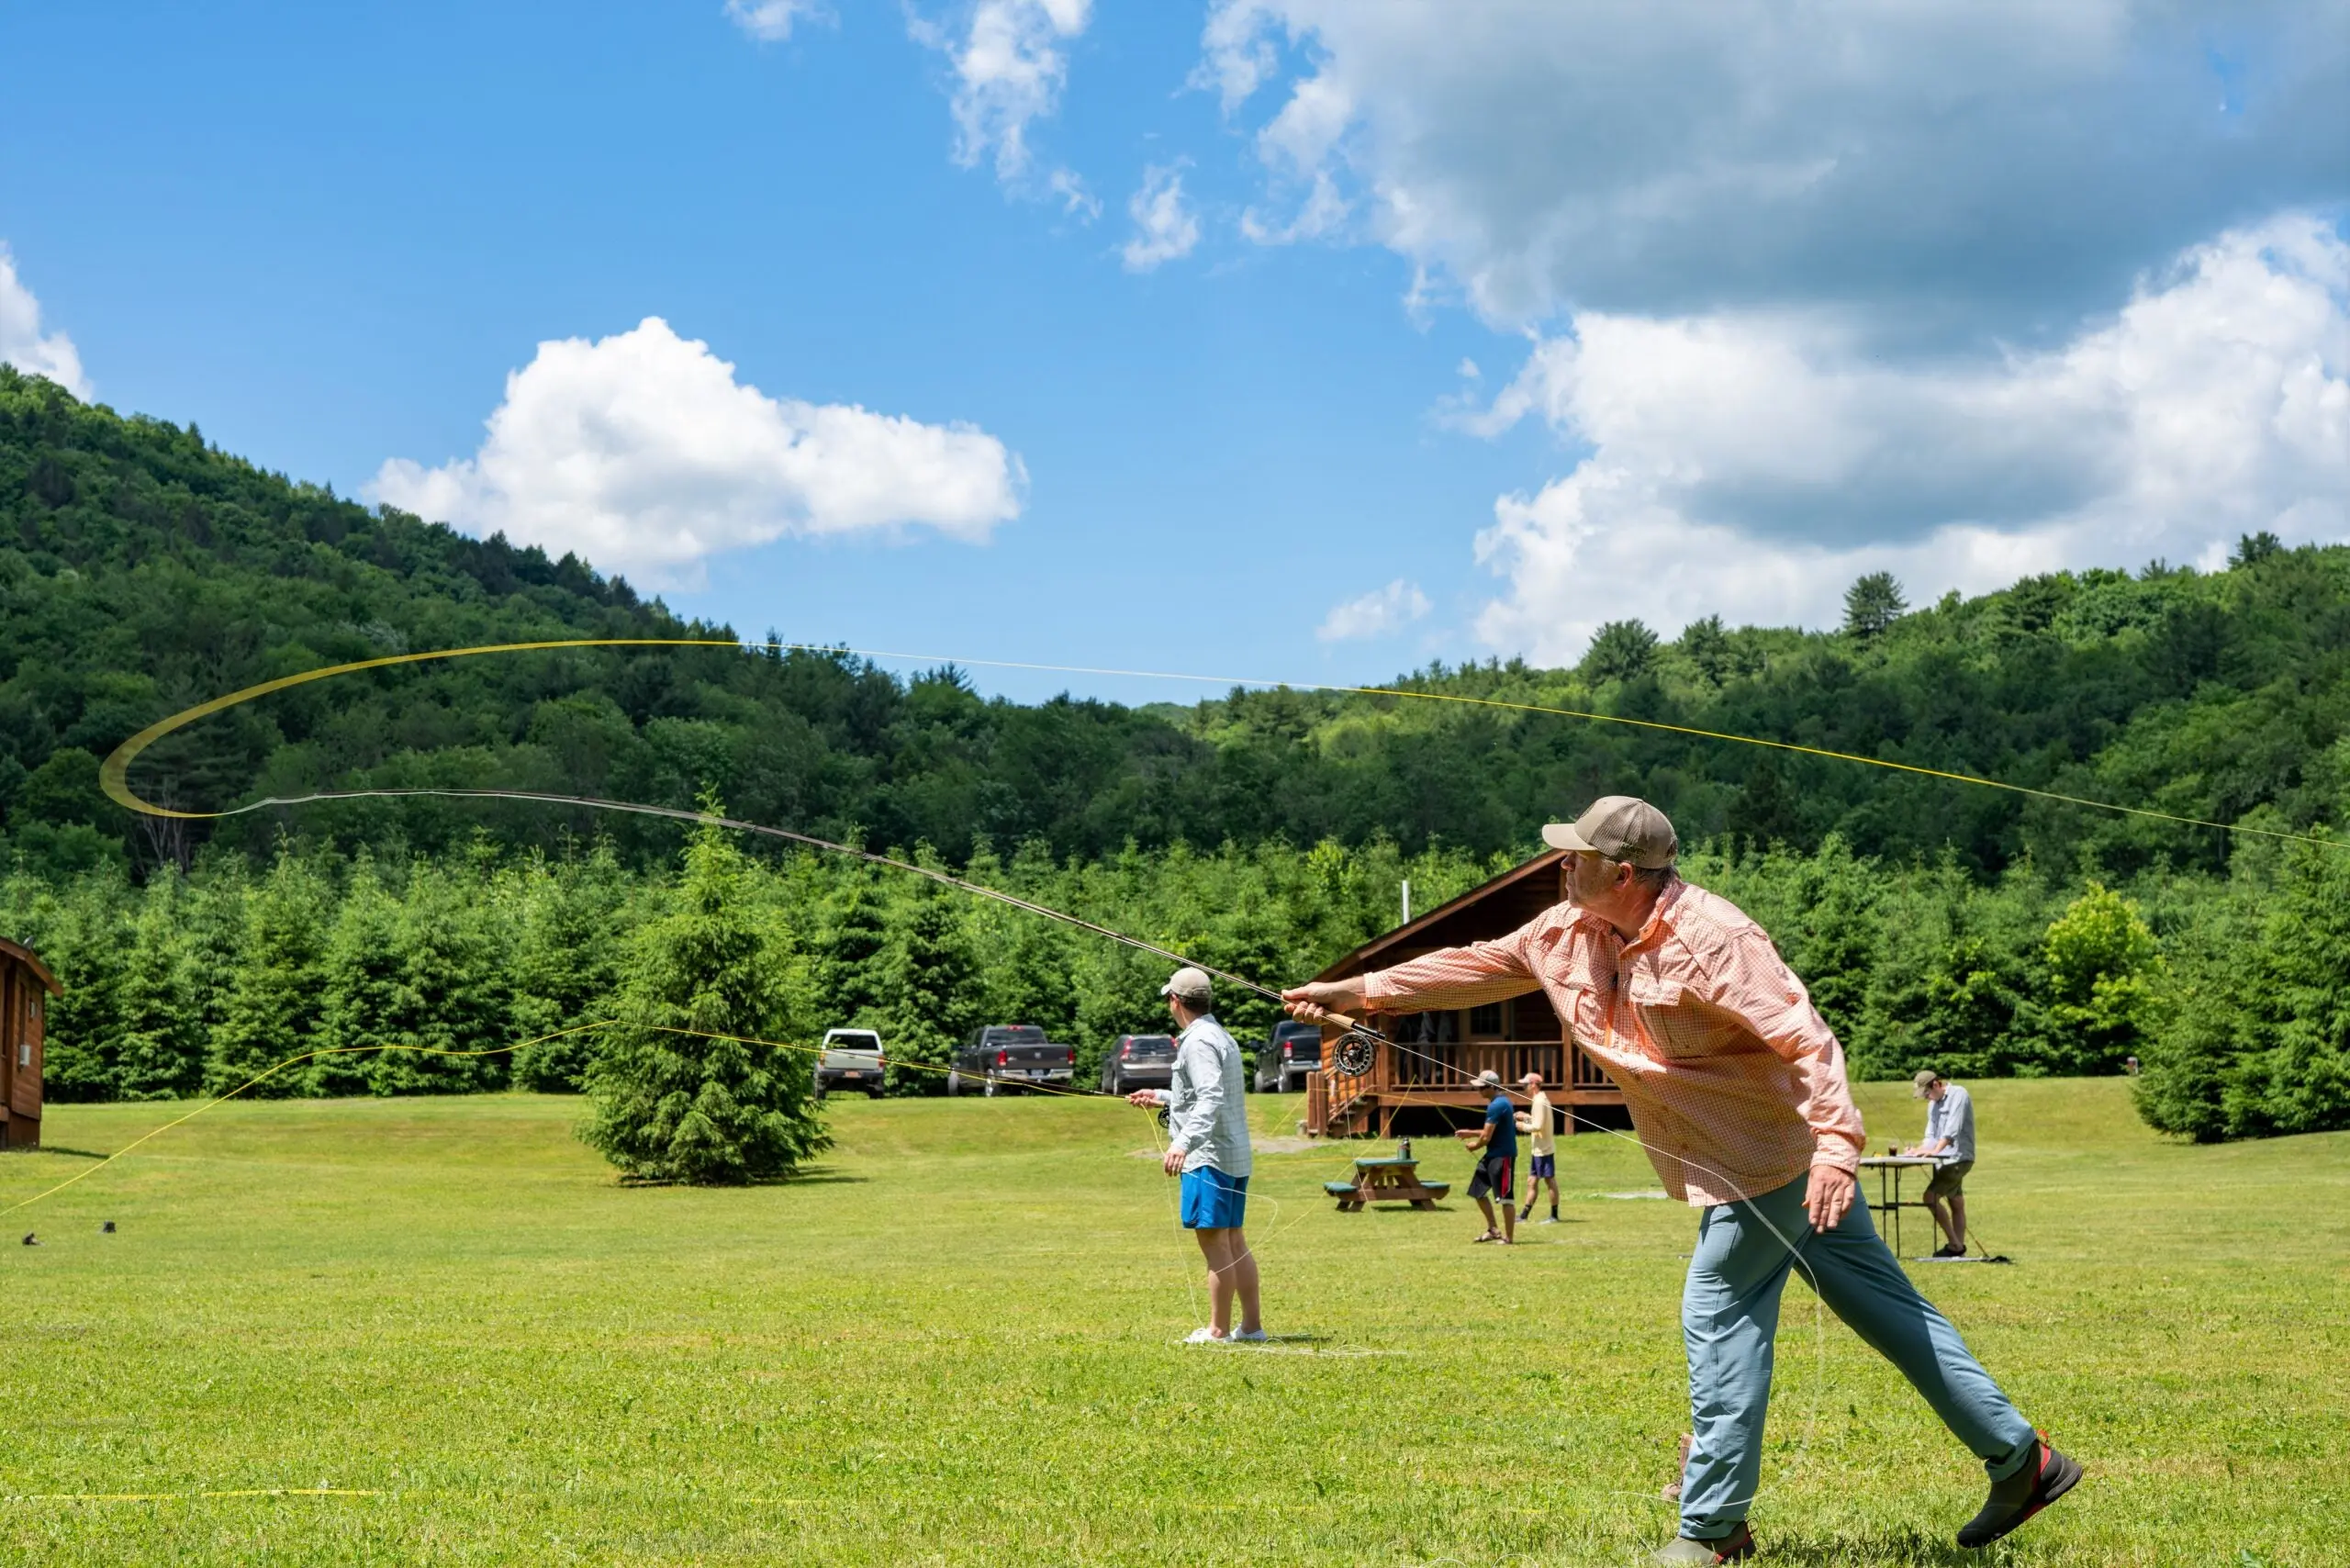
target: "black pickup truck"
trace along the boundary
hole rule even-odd
[[[1275,1025],[1270,1037],[1259,1047],[1254,1085],[1259,1092],[1292,1092],[1303,1087],[1307,1074],[1322,1066],[1323,1048],[1320,1025],[1298,1021],[1281,1021]]]
[[[1041,1026],[1022,1025],[986,1026],[974,1031],[957,1048],[947,1077],[946,1093],[957,1096],[973,1088],[991,1097],[1031,1086],[1069,1087],[1074,1076],[1074,1047],[1048,1041]]]

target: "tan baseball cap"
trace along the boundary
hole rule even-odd
[[[1924,1098],[1929,1089],[1936,1082],[1941,1081],[1941,1075],[1930,1070],[1920,1070],[1913,1075],[1913,1098]]]
[[[1204,1004],[1212,1001],[1212,984],[1209,977],[1201,969],[1186,967],[1178,970],[1161,989],[1160,995],[1180,998],[1187,1002]]]
[[[1608,796],[1596,801],[1572,823],[1546,824],[1541,836],[1550,847],[1573,851],[1594,851],[1610,860],[1652,870],[1673,865],[1678,853],[1677,834],[1668,818],[1651,804],[1634,797]]]

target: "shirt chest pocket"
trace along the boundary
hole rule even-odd
[[[1626,984],[1626,998],[1656,1051],[1664,1058],[1682,1058],[1716,1055],[1731,1047],[1740,1031],[1691,997],[1683,985],[1648,975],[1634,975]]]

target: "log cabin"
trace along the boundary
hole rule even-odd
[[[1373,1026],[1411,1049],[1401,1052],[1383,1041],[1375,1046],[1370,1071],[1354,1077],[1337,1070],[1332,1051],[1339,1032],[1325,1029],[1323,1070],[1308,1076],[1304,1130],[1311,1136],[1393,1136],[1399,1121],[1444,1125],[1474,1119],[1491,1097],[1473,1084],[1477,1073],[1490,1068],[1514,1087],[1528,1071],[1539,1072],[1561,1115],[1561,1134],[1576,1131],[1575,1114],[1611,1127],[1629,1126],[1622,1092],[1574,1043],[1545,994],[1535,991],[1506,1002],[1467,1009],[1372,1016]],[[1565,899],[1565,852],[1553,849],[1358,947],[1314,977],[1324,981],[1349,979],[1428,952],[1505,935]]]
[[[19,944],[0,937],[0,1149],[39,1148],[41,1121],[44,1023],[48,999],[62,994],[62,988],[38,957]]]

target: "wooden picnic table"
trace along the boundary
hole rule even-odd
[[[1408,1202],[1417,1209],[1430,1209],[1449,1193],[1449,1182],[1422,1183],[1416,1175],[1416,1159],[1398,1157],[1356,1158],[1356,1180],[1352,1182],[1326,1182],[1326,1192],[1336,1199],[1340,1212],[1359,1211],[1368,1203]]]

